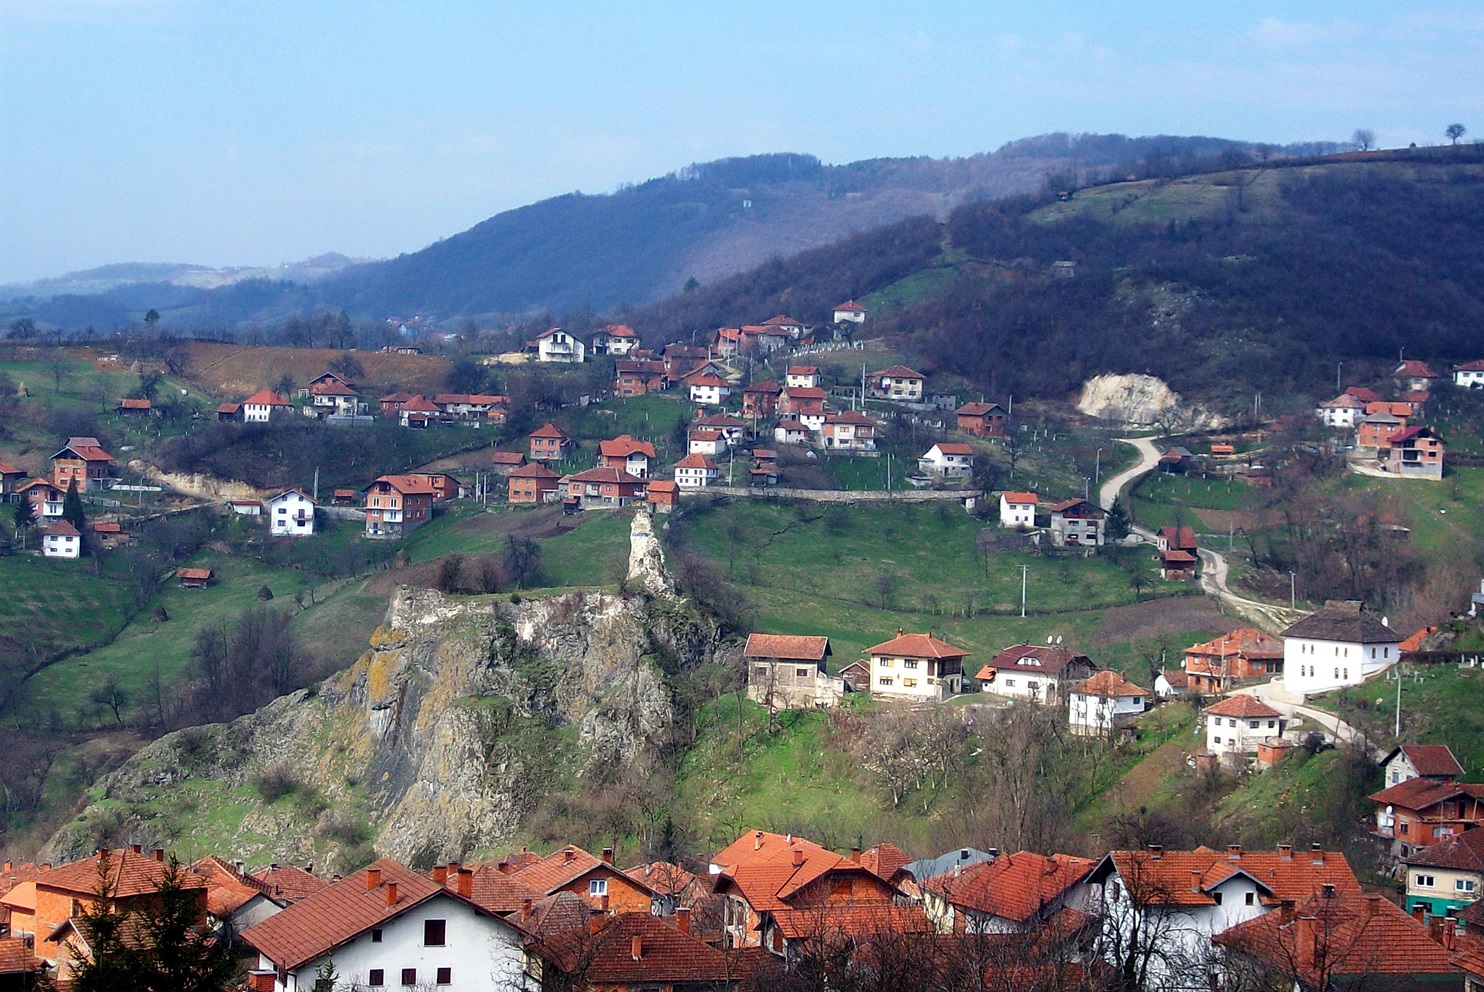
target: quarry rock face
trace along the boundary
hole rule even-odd
[[[1165,426],[1179,431],[1225,427],[1228,420],[1196,406],[1188,405],[1158,377],[1140,374],[1102,374],[1085,381],[1076,406],[1079,412],[1092,417],[1130,427]]]
[[[536,753],[521,727],[575,736],[578,772],[596,762],[627,762],[665,744],[674,719],[674,704],[659,657],[679,671],[714,662],[723,649],[718,625],[678,599],[661,596],[576,592],[543,598],[449,597],[435,591],[403,587],[397,591],[368,648],[351,667],[313,687],[297,691],[233,722],[175,732],[156,741],[95,786],[92,803],[48,842],[45,856],[54,862],[86,854],[103,843],[200,844],[250,860],[319,859],[343,868],[369,852],[429,864],[500,844],[519,830],[542,799],[531,770],[551,755]],[[643,542],[636,522],[635,581],[648,589],[670,589],[658,545]],[[271,780],[291,783],[285,798],[263,784]]]

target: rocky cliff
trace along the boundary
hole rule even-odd
[[[675,710],[658,658],[676,670],[712,663],[724,649],[718,626],[672,596],[572,593],[544,598],[456,597],[404,587],[396,593],[366,652],[347,670],[228,724],[189,729],[163,737],[95,786],[85,812],[50,840],[45,854],[53,861],[82,854],[102,843],[134,842],[222,852],[251,860],[318,860],[322,864],[353,864],[369,851],[427,864],[500,844],[516,833],[540,804],[544,788],[558,777],[581,775],[596,762],[629,761],[666,742]],[[636,577],[663,588],[659,549],[646,546]]]
[[[1159,425],[1175,431],[1217,428],[1227,425],[1225,419],[1200,407],[1187,404],[1159,378],[1140,374],[1102,374],[1085,381],[1076,406],[1080,413],[1125,426],[1142,427]]]

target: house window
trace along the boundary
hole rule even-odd
[[[436,985],[447,985],[451,984],[451,967],[442,967],[437,969],[436,974]]]
[[[1223,893],[1219,892],[1215,892],[1211,894],[1213,900],[1216,905],[1222,905],[1223,901]]]
[[[1228,747],[1236,747],[1236,740],[1228,738],[1227,743]]]
[[[1259,729],[1259,722],[1254,720],[1255,721],[1249,721],[1249,729]]]
[[[1006,678],[1004,684],[1008,687],[1014,687],[1016,683],[1014,679]]]
[[[379,943],[383,941],[383,931],[380,929],[373,929],[371,932],[371,941],[374,943]]]
[[[1403,835],[1407,835],[1409,832],[1409,824],[1406,822],[1402,822],[1400,825],[1400,833]]]
[[[375,987],[380,987],[384,985],[384,969],[371,969],[368,973],[368,985]]]
[[[602,897],[608,895],[608,880],[605,878],[596,878],[589,881],[589,895],[593,897]]]
[[[1461,892],[1472,893],[1475,889],[1475,884],[1474,880],[1468,879],[1459,879],[1455,881],[1455,890]]]
[[[882,667],[894,667],[894,660],[889,658],[883,658],[879,660]]]
[[[1255,905],[1255,893],[1250,891],[1244,894],[1244,905],[1251,906]]]
[[[1435,877],[1431,875],[1427,875],[1417,874],[1415,883],[1418,887],[1433,888],[1435,883]]]
[[[883,677],[879,679],[879,684],[883,686],[889,686],[894,685],[894,678],[890,677]]]
[[[416,968],[405,968],[401,970],[401,984],[404,986],[414,986],[417,982],[417,972]]]
[[[913,687],[917,686],[918,682],[917,678],[908,678],[904,680],[904,687]]]
[[[903,663],[904,668],[911,669],[919,668],[918,661],[911,659],[905,659]]]
[[[446,941],[446,921],[442,919],[429,919],[424,921],[424,946],[444,946]]]
[[[1270,729],[1275,729],[1275,721],[1269,720],[1267,723],[1267,727]]]
[[[796,679],[807,679],[810,675],[812,670],[808,668],[797,668],[795,671],[795,675]]]

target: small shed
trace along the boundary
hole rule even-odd
[[[213,570],[209,568],[184,567],[177,569],[176,575],[182,588],[195,589],[202,589],[207,588],[214,578]]]

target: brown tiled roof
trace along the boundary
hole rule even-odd
[[[689,431],[688,437],[691,441],[714,442],[719,441],[724,436],[721,432],[713,430],[701,428],[694,428]]]
[[[767,911],[786,939],[796,941],[835,936],[858,937],[880,934],[927,934],[933,932],[933,925],[920,906],[901,906],[884,904],[845,905],[791,909],[775,909]]]
[[[1219,658],[1240,656],[1249,659],[1281,660],[1283,656],[1283,643],[1281,639],[1254,628],[1240,628],[1209,641],[1197,644],[1185,649],[1185,655],[1207,655]]]
[[[108,869],[107,882],[113,898],[124,898],[157,892],[165,877],[167,864],[128,849],[107,851]],[[39,888],[92,896],[98,892],[100,880],[100,859],[96,856],[91,856],[53,869],[37,876],[35,880]],[[205,880],[186,871],[181,873],[179,881],[182,889],[205,888]]]
[[[190,866],[190,872],[202,878],[205,882],[207,890],[207,908],[210,913],[220,919],[230,915],[259,895],[266,895],[266,886],[250,876],[238,872],[235,867],[219,857],[212,855],[198,860]]]
[[[951,442],[938,442],[935,446],[941,454],[950,455],[972,455],[974,451],[973,447],[965,443]]]
[[[805,424],[799,421],[791,419],[781,419],[776,426],[786,431],[805,432],[810,432],[810,428]]]
[[[441,413],[439,406],[424,396],[418,394],[401,405],[401,411],[405,413]]]
[[[0,975],[9,976],[35,973],[40,970],[42,963],[35,955],[27,939],[19,937],[0,938]]]
[[[140,398],[122,398],[119,403],[119,408],[126,410],[149,410],[153,408],[150,399]]]
[[[745,428],[746,422],[725,412],[714,414],[698,419],[694,423],[698,426],[712,428],[727,428],[736,429]]]
[[[744,658],[772,658],[816,662],[820,662],[830,653],[828,638],[823,636],[791,635],[759,633],[752,633],[748,637],[744,651]]]
[[[0,475],[6,475],[25,474],[23,470],[7,462],[3,459],[0,459]]]
[[[792,365],[787,367],[787,375],[812,375],[818,373],[819,369],[817,366]]]
[[[743,393],[766,393],[774,395],[779,394],[782,390],[780,383],[776,380],[764,380],[748,386],[743,389]]]
[[[383,475],[376,479],[374,483],[384,483],[393,488],[403,495],[436,495],[437,491],[436,486],[427,476],[412,474]]]
[[[1183,526],[1177,527],[1162,527],[1158,534],[1171,547],[1177,549],[1193,549],[1197,547],[1196,535],[1192,528]]]
[[[1282,900],[1301,901],[1321,892],[1326,884],[1333,885],[1338,893],[1360,895],[1360,886],[1343,854],[1330,851],[1239,851],[1233,855],[1203,848],[1192,851],[1165,851],[1157,855],[1147,851],[1114,851],[1103,857],[1093,875],[1100,878],[1115,867],[1134,898],[1141,903],[1192,906],[1215,905],[1210,890],[1240,872],[1247,875],[1266,890],[1262,895],[1263,905],[1275,905]]]
[[[652,984],[701,984],[722,983],[735,977],[724,954],[698,937],[680,930],[673,918],[655,917],[648,913],[625,913],[612,917],[591,939],[583,975],[585,982],[595,987],[638,986],[648,987]]]
[[[713,877],[713,889],[719,891],[727,884],[734,885],[755,910],[788,909],[787,900],[801,888],[835,869],[862,870],[837,854],[806,839],[758,831],[745,834],[737,841],[713,857],[713,863],[723,870]],[[800,864],[794,865],[795,851],[799,854]]]
[[[560,478],[560,474],[540,462],[531,462],[513,470],[508,474],[508,478],[521,478],[554,479]]]
[[[331,884],[244,931],[241,939],[281,969],[293,970],[321,956],[366,931],[396,917],[440,894],[485,912],[474,904],[392,859],[382,859],[340,881]],[[367,890],[367,873],[372,870],[379,872],[381,883]],[[397,884],[397,901],[388,906],[388,882]]]
[[[252,873],[252,878],[263,885],[267,894],[276,901],[282,903],[294,903],[325,888],[329,883],[305,869],[290,865],[273,864],[266,868]]]
[[[663,895],[673,895],[679,893],[697,881],[697,876],[681,866],[670,862],[657,861],[639,865],[624,870],[625,875],[645,885],[657,893]]]
[[[904,867],[913,860],[905,851],[890,842],[879,844],[862,852],[859,863],[862,867],[888,882],[892,879],[898,870]]]
[[[568,476],[566,480],[581,482],[587,482],[629,485],[641,485],[644,480],[630,474],[623,469],[607,467],[598,467]]]
[[[676,483],[672,480],[651,480],[648,484],[647,488],[650,494],[661,493],[671,493],[676,492],[678,488]]]
[[[1431,369],[1424,361],[1412,359],[1403,361],[1393,372],[1393,376],[1412,378],[1437,378],[1438,374]]]
[[[1453,777],[1462,776],[1464,772],[1463,768],[1447,745],[1434,745],[1404,744],[1394,749],[1383,760],[1383,764],[1390,761],[1398,752],[1404,753],[1419,775],[1425,777]]]
[[[270,389],[263,389],[242,401],[242,405],[260,405],[285,407],[292,406]]]
[[[1074,663],[1081,663],[1094,667],[1087,656],[1061,646],[1035,646],[1023,643],[1008,647],[996,655],[986,664],[985,669],[1037,672],[1056,676]]]
[[[850,424],[862,426],[877,426],[877,421],[869,416],[858,411],[850,410],[839,413],[827,415],[826,422],[837,424]],[[940,443],[939,447],[944,448]]]
[[[962,658],[967,656],[968,652],[958,648],[928,633],[899,633],[897,637],[867,649],[867,655],[876,655],[919,658]]]
[[[923,374],[905,366],[897,364],[878,371],[871,372],[868,377],[873,378],[890,377],[897,378],[911,378],[926,379]]]
[[[1366,896],[1356,893],[1311,897],[1298,904],[1293,915],[1273,911],[1219,933],[1212,938],[1218,945],[1236,949],[1308,986],[1351,987],[1351,979],[1360,978],[1380,989],[1391,985],[1377,976],[1461,975],[1461,970],[1452,962],[1450,954],[1421,923],[1379,895]]]
[[[1374,793],[1368,798],[1375,803],[1402,807],[1409,810],[1424,810],[1438,803],[1455,799],[1460,796],[1484,798],[1484,784],[1460,784],[1452,781],[1427,778],[1414,778]]]
[[[491,463],[497,465],[522,465],[525,460],[525,455],[520,452],[515,452],[493,451],[490,456]]]
[[[785,391],[790,399],[795,399],[824,400],[827,395],[824,389],[817,387],[799,387],[789,386]]]
[[[866,308],[862,306],[852,299],[838,305],[833,308],[836,311],[854,311],[865,312]]]
[[[726,388],[730,386],[730,383],[714,374],[708,372],[689,380],[688,385],[693,386],[720,388]]]
[[[74,525],[64,519],[59,519],[44,529],[42,533],[47,536],[70,537],[79,537],[80,533]]]
[[[1023,504],[1036,505],[1039,503],[1037,494],[1026,492],[1006,492],[1002,493],[1002,497],[1007,503],[1025,505]]]
[[[960,416],[978,417],[984,416],[997,409],[1002,409],[999,404],[986,402],[970,402],[959,408],[955,413]]]
[[[1033,852],[1022,851],[1014,854],[972,865],[955,874],[950,873],[922,882],[922,888],[941,894],[954,906],[1023,923],[1028,922],[1046,910],[1070,888],[1084,879],[1096,864],[1094,860],[1061,855],[1044,856]]]
[[[1116,672],[1105,670],[1097,673],[1071,687],[1070,691],[1092,696],[1112,698],[1117,697],[1139,697],[1149,695],[1148,691],[1128,681]]]
[[[1166,564],[1195,564],[1198,560],[1197,556],[1188,551],[1180,550],[1167,550],[1159,553],[1161,557],[1162,562]]]
[[[1450,837],[1422,849],[1406,859],[1406,864],[1464,871],[1484,873],[1484,829],[1475,828]]]
[[[516,876],[524,884],[544,895],[549,895],[596,869],[613,866],[584,850],[572,845],[568,845],[520,870]],[[644,882],[636,881],[637,886],[647,888]]]
[[[691,453],[676,463],[675,468],[692,468],[718,470],[716,464],[704,455],[697,453]]]
[[[1399,643],[1403,638],[1357,602],[1329,602],[1318,611],[1292,625],[1282,632],[1285,638],[1291,637],[1355,643]]]
[[[472,901],[488,911],[500,915],[504,915],[520,910],[526,900],[540,899],[545,893],[539,892],[516,876],[502,871],[497,863],[491,862],[473,867],[471,882]],[[454,885],[452,877],[449,884]]]
[[[52,455],[52,459],[56,459],[70,453],[74,457],[90,462],[109,462],[113,459],[101,446],[100,442],[96,438],[90,437],[72,437],[64,448]]]
[[[625,434],[610,440],[601,441],[599,445],[600,454],[606,457],[627,457],[633,454],[642,454],[650,458],[656,457],[654,448],[651,443],[638,440],[629,435]]]
[[[569,436],[559,428],[550,423],[548,423],[530,433],[528,437],[547,438],[554,438],[567,439]]]
[[[1094,506],[1087,500],[1079,498],[1072,498],[1056,503],[1050,507],[1050,512],[1055,513],[1062,513],[1074,507],[1085,504],[1091,508],[1091,517],[1095,519],[1103,517],[1103,510]]]
[[[1248,719],[1282,717],[1280,712],[1264,703],[1254,695],[1239,692],[1207,707],[1202,711],[1210,715]]]
[[[1163,674],[1172,688],[1177,689],[1183,689],[1188,688],[1189,684],[1188,674],[1184,670],[1176,669],[1163,669]]]

